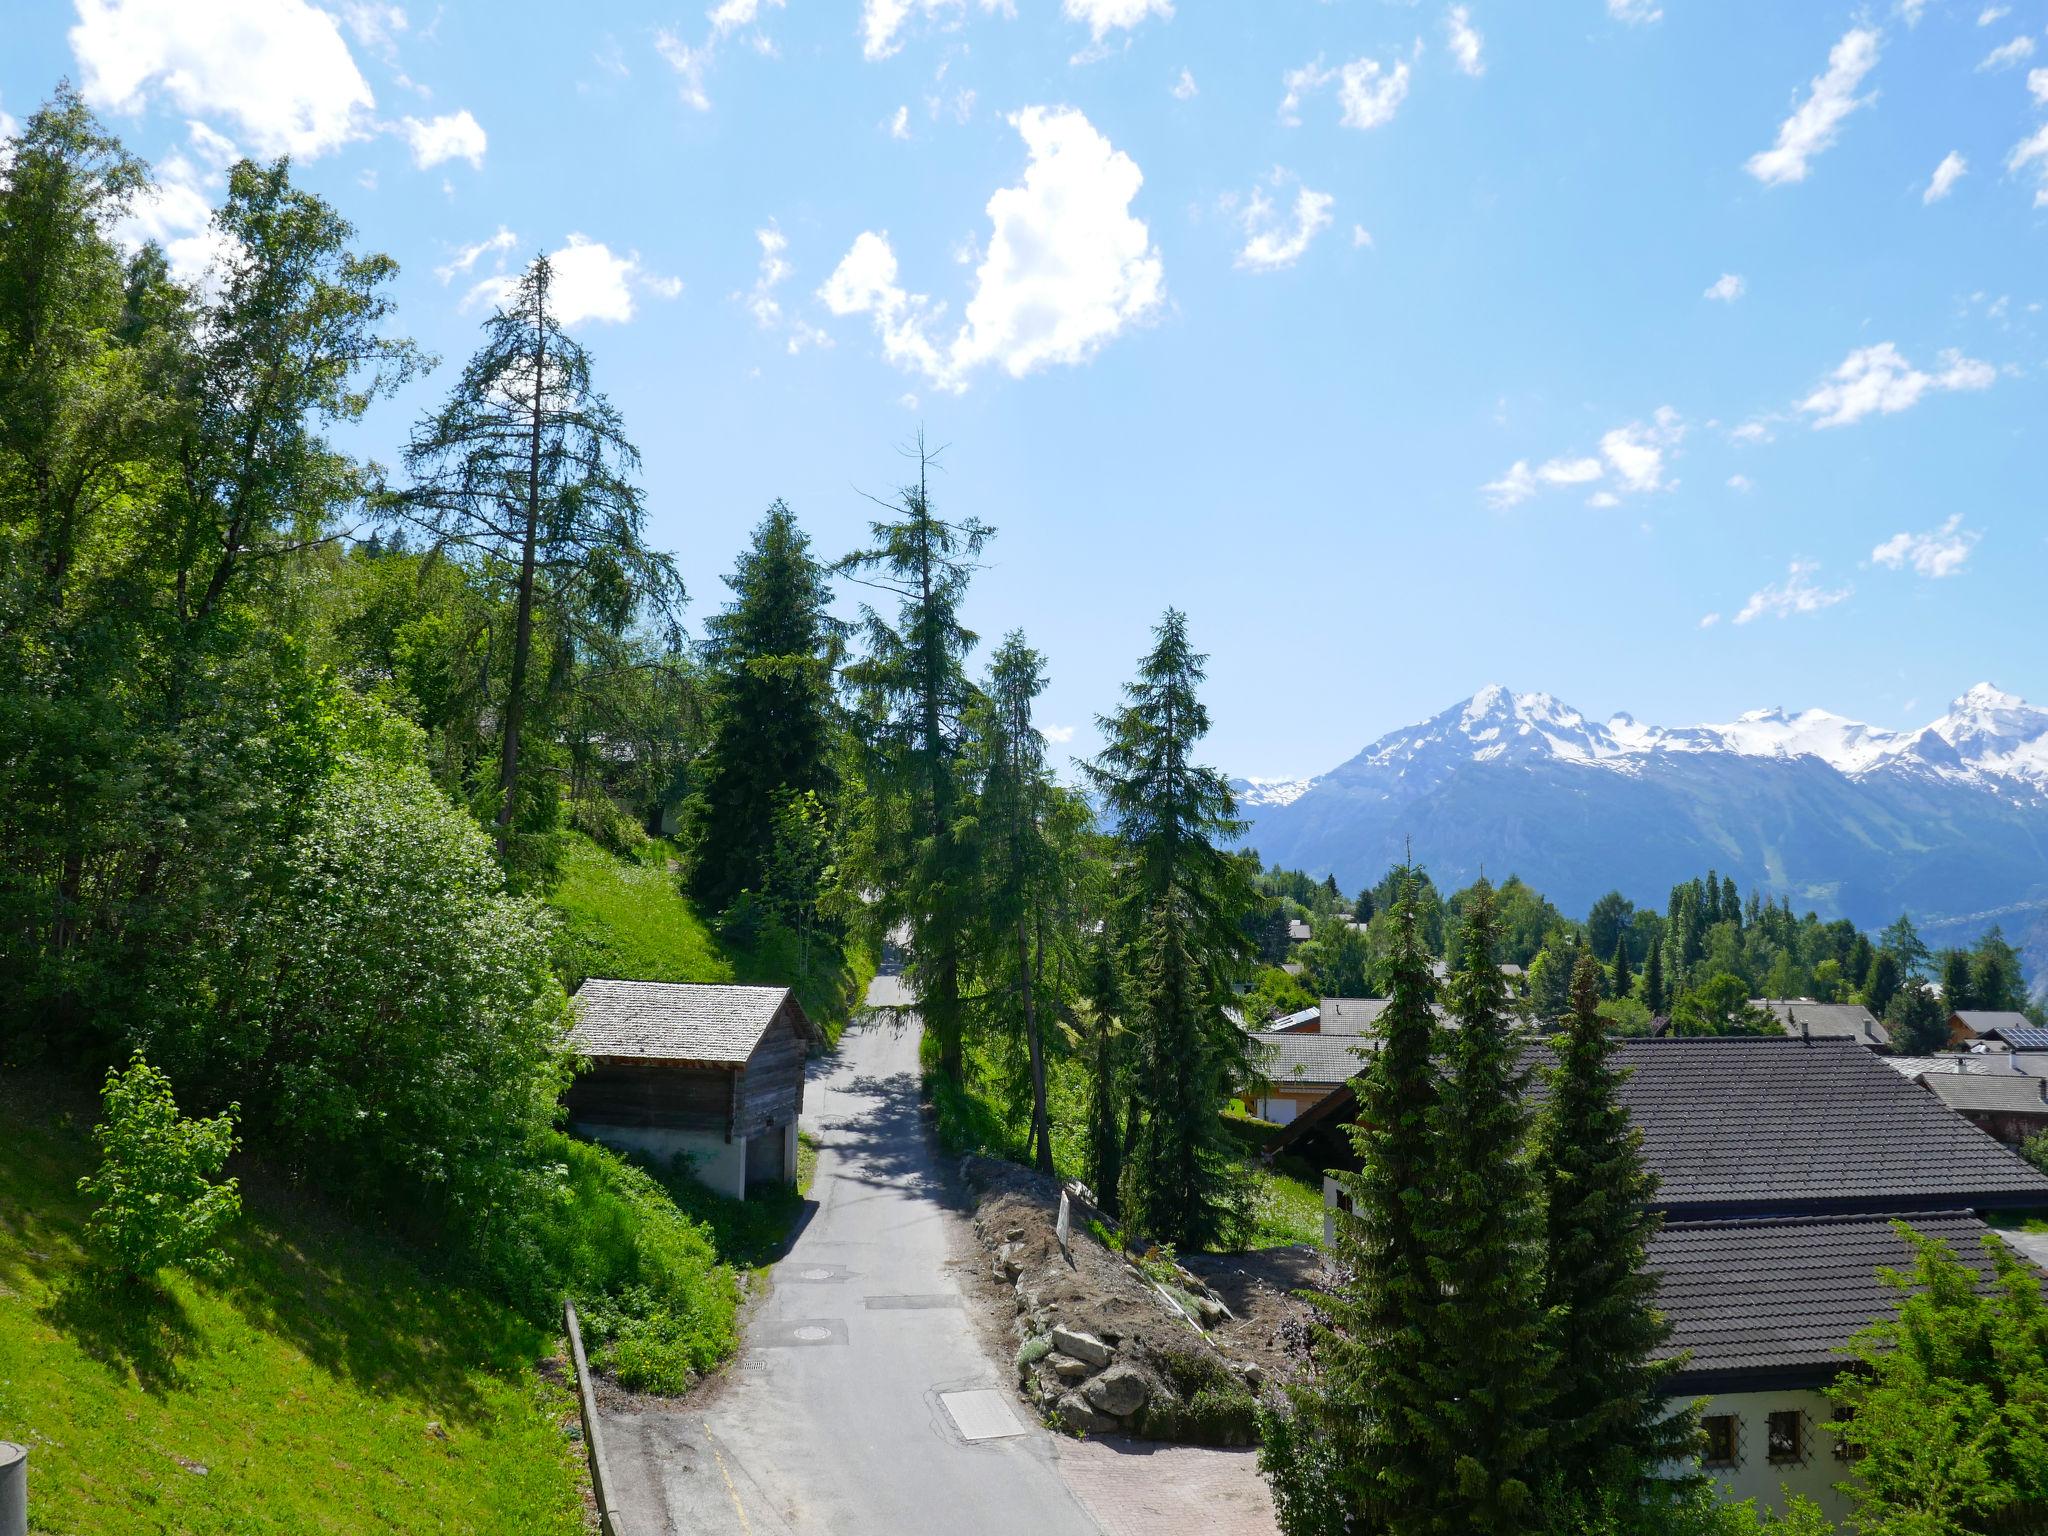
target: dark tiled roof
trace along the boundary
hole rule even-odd
[[[1831,1379],[1847,1358],[1841,1351],[1853,1333],[1875,1319],[1894,1315],[1898,1297],[1875,1278],[1878,1266],[1907,1267],[1912,1253],[1885,1217],[1834,1217],[1716,1222],[1666,1226],[1651,1243],[1650,1268],[1660,1274],[1658,1302],[1674,1329],[1665,1354],[1690,1353],[1671,1391],[1677,1397],[1724,1388],[1817,1385]],[[1989,1229],[1968,1213],[1946,1212],[1903,1217],[1922,1235],[1944,1238],[1958,1258],[1988,1277],[1993,1272],[1980,1242]]]
[[[1994,1029],[2021,1028],[2032,1028],[2032,1022],[2024,1013],[2004,1010],[1958,1010],[1952,1014],[1952,1018],[1959,1020],[1973,1033],[1980,1036]]]
[[[590,978],[583,983],[574,997],[576,1017],[569,1042],[580,1054],[603,1058],[633,1058],[735,1065],[744,1064],[791,993],[787,987],[668,983]]]
[[[1362,1035],[1372,1032],[1380,1015],[1390,1003],[1385,998],[1323,998],[1320,1007],[1322,1033],[1328,1034]]]
[[[1752,1214],[1761,1211],[1875,1211],[1937,1207],[1974,1209],[2048,1207],[2048,1179],[1865,1048],[1843,1041],[1752,1038],[1628,1041],[1618,1055],[1631,1074],[1622,1097],[1644,1138],[1646,1162],[1660,1175],[1658,1204],[1674,1215]]]
[[[2048,1079],[2008,1071],[1929,1075],[1922,1079],[1922,1085],[1951,1109],[2001,1113],[2029,1113],[2048,1118]]]
[[[1252,1037],[1264,1049],[1258,1054],[1268,1081],[1276,1088],[1330,1086],[1340,1084],[1364,1070],[1365,1061],[1358,1052],[1371,1049],[1377,1041],[1345,1035],[1281,1033],[1258,1033]]]
[[[1768,1010],[1788,1036],[1804,1036],[1816,1039],[1847,1039],[1869,1047],[1882,1049],[1890,1047],[1890,1035],[1871,1012],[1861,1005],[1822,1003],[1803,1000],[1753,999],[1752,1005]]]

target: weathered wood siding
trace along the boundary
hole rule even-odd
[[[797,1120],[802,1106],[805,1061],[810,1037],[793,1000],[786,1000],[756,1046],[740,1077],[734,1135],[754,1136],[772,1126],[785,1126]]]
[[[573,1081],[564,1098],[572,1123],[710,1131],[730,1135],[730,1118],[734,1100],[735,1070],[692,1066],[667,1062],[600,1059]]]

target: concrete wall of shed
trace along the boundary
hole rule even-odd
[[[719,1133],[668,1128],[579,1123],[572,1126],[578,1133],[623,1151],[639,1152],[663,1163],[678,1154],[690,1156],[693,1176],[717,1193],[740,1199],[745,1197],[746,1137],[735,1137],[729,1142]],[[784,1135],[780,1128],[768,1134]]]
[[[1727,1501],[1755,1498],[1759,1509],[1782,1513],[1794,1494],[1814,1502],[1832,1523],[1840,1526],[1850,1517],[1850,1499],[1833,1485],[1852,1476],[1852,1464],[1838,1457],[1836,1436],[1822,1428],[1836,1413],[1827,1396],[1816,1390],[1784,1389],[1768,1391],[1724,1393],[1708,1397],[1702,1416],[1732,1414],[1740,1420],[1738,1463],[1732,1467],[1706,1469]],[[1803,1458],[1799,1463],[1773,1463],[1769,1456],[1768,1417],[1775,1412],[1797,1410],[1802,1414]],[[1671,1400],[1672,1411],[1681,1411],[1692,1399]]]

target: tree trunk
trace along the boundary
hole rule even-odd
[[[533,593],[536,563],[546,341],[544,303],[537,297],[535,366],[530,430],[527,497],[516,611],[514,643],[501,745],[500,804],[496,821],[498,857],[502,863],[507,856],[517,795],[525,685],[531,649]]]
[[[1032,1130],[1033,1155],[1038,1171],[1051,1175],[1055,1171],[1050,1141],[1044,1064],[1035,1007],[1035,995],[1030,948],[1024,919],[1020,916],[1016,926],[1017,950],[1033,1097]]]

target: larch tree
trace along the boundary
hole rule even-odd
[[[1648,1247],[1659,1223],[1649,1206],[1656,1180],[1642,1162],[1641,1137],[1619,1095],[1625,1077],[1601,1016],[1598,965],[1586,956],[1573,974],[1573,1008],[1567,1027],[1556,1039],[1547,1097],[1536,1127],[1534,1159],[1540,1181],[1547,1229],[1542,1295],[1553,1365],[1549,1461],[1567,1511],[1582,1520],[1625,1515],[1674,1486],[1656,1476],[1660,1464],[1684,1456],[1693,1430],[1692,1417],[1668,1412],[1668,1379],[1678,1360],[1654,1358],[1671,1331],[1656,1308],[1657,1277],[1647,1269]]]
[[[1467,897],[1458,934],[1459,961],[1445,992],[1455,1026],[1446,1031],[1444,1070],[1432,1112],[1436,1181],[1425,1240],[1439,1301],[1420,1322],[1428,1335],[1417,1383],[1430,1400],[1422,1431],[1428,1523],[1407,1529],[1500,1536],[1540,1531],[1549,1429],[1551,1352],[1541,1301],[1544,1236],[1540,1186],[1528,1153],[1530,1115],[1512,1007],[1498,964],[1493,891],[1483,880]]]
[[[940,1071],[958,1081],[963,1070],[964,988],[973,881],[971,850],[958,836],[965,720],[974,692],[964,664],[978,637],[961,623],[959,611],[982,552],[996,530],[972,518],[950,522],[933,511],[928,476],[936,455],[919,436],[913,451],[919,474],[885,508],[892,516],[870,524],[872,544],[837,561],[835,570],[894,601],[893,615],[864,603],[860,623],[866,654],[845,668],[864,733],[873,806],[875,875],[885,922],[907,922],[920,1017],[937,1043]]]
[[[565,330],[553,295],[553,266],[541,255],[515,280],[484,326],[485,342],[464,368],[445,404],[415,425],[403,457],[411,482],[392,502],[396,510],[422,528],[435,545],[468,555],[509,582],[513,603],[510,652],[500,704],[494,823],[499,857],[506,860],[522,808],[523,738],[536,691],[533,676],[537,624],[545,624],[550,653],[546,682],[558,686],[573,675],[573,653],[596,636],[618,634],[647,616],[674,632],[684,589],[669,555],[650,549],[642,537],[646,513],[636,475],[640,458],[617,412],[593,384],[591,357]]]
[[[692,772],[694,786],[685,807],[684,834],[690,857],[688,884],[702,910],[724,912],[743,890],[762,894],[776,847],[777,819],[793,799],[811,795],[829,803],[835,783],[833,684],[841,634],[829,611],[832,594],[828,575],[788,506],[777,500],[758,524],[727,582],[733,599],[706,624],[705,660],[711,691],[708,740]]]
[[[1124,952],[1135,1124],[1127,1124],[1131,1144],[1122,1175],[1124,1220],[1149,1236],[1191,1248],[1211,1244],[1229,1229],[1243,1205],[1242,1177],[1218,1111],[1231,1090],[1254,1076],[1250,1039],[1227,1012],[1232,984],[1247,969],[1254,951],[1240,920],[1256,899],[1246,865],[1226,847],[1244,830],[1225,778],[1192,757],[1210,722],[1198,695],[1206,661],[1189,644],[1185,614],[1169,608],[1120,710],[1098,720],[1106,745],[1086,770],[1115,829],[1116,927]]]

